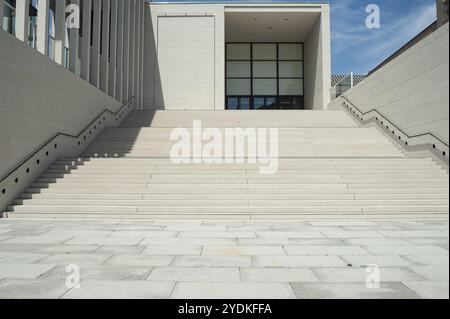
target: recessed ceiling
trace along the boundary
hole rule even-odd
[[[225,26],[226,42],[285,42],[296,41],[301,42],[305,41],[320,15],[320,13],[312,12],[259,12],[255,13],[247,12],[229,12],[225,14]]]

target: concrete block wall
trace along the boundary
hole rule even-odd
[[[49,138],[59,131],[69,134],[77,134],[101,112],[106,108],[116,112],[122,104],[56,63],[6,32],[0,29],[0,176],[6,173]]]
[[[375,109],[411,136],[424,133],[432,133],[442,139],[448,144],[449,137],[449,25],[448,23],[442,27],[361,82],[355,87],[344,94],[351,102],[363,112]],[[330,108],[340,107],[343,100],[339,98],[331,102]]]

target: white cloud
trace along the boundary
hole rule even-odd
[[[434,0],[416,7],[411,7],[411,10],[404,15],[395,15],[391,12],[385,12],[382,5],[381,10],[382,29],[368,29],[365,25],[365,21],[367,14],[365,11],[365,4],[361,4],[361,1],[349,0],[342,0],[332,5],[333,25],[332,38],[333,52],[335,56],[345,55],[353,65],[352,70],[356,72],[363,73],[367,72],[402,46],[436,20],[436,12]]]

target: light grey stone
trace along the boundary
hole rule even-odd
[[[288,244],[290,243],[289,239],[285,238],[253,238],[249,239],[238,239],[237,242],[238,245],[247,245],[251,246],[258,245],[263,245],[267,246],[270,245],[279,246],[283,245]]]
[[[109,281],[85,280],[80,282],[80,288],[78,289],[73,288],[62,297],[66,299],[168,299],[170,296],[174,286],[174,283],[166,282],[142,281]]]
[[[418,266],[426,265],[443,266],[448,268],[449,264],[449,256],[446,254],[442,254],[438,255],[411,255],[403,256],[407,259],[414,263]]]
[[[386,256],[375,256],[340,256],[346,263],[350,264],[355,267],[366,267],[370,265],[376,265],[382,267],[405,267],[413,265],[412,263],[401,256],[390,255]]]
[[[82,230],[76,229],[78,230],[52,230],[45,234],[45,236],[58,237],[105,237],[112,233],[112,231],[96,230]]]
[[[372,274],[372,270],[364,267],[357,268],[353,267],[349,268],[314,268],[313,271],[321,282],[328,282],[332,283],[339,282],[347,283],[354,282],[366,282],[367,278]],[[425,280],[425,278],[412,271],[411,269],[405,267],[403,268],[399,267],[395,268],[391,267],[380,267],[379,270],[380,277],[379,278],[381,282],[395,282],[421,280]]]
[[[9,264],[13,263],[22,264],[34,263],[48,256],[48,254],[27,253],[19,252],[15,253],[11,252],[0,252],[0,264]]]
[[[311,269],[307,268],[241,268],[241,275],[242,281],[257,282],[318,282],[318,279],[312,271]]]
[[[292,299],[296,297],[290,285],[286,283],[205,283],[185,283],[181,282],[176,284],[175,288],[172,295],[172,299],[231,299],[235,300],[260,299]]]
[[[270,232],[258,232],[256,233],[258,237],[265,238],[288,238],[286,239],[295,238],[325,238],[322,234],[321,232],[317,231],[286,231],[287,232],[279,231],[272,231]]]
[[[234,256],[180,256],[176,256],[172,265],[176,267],[252,267],[252,262],[251,257],[243,256],[236,257]]]
[[[76,237],[66,242],[66,244],[73,245],[95,245],[116,246],[135,246],[142,242],[144,238],[142,237]]]
[[[96,254],[53,254],[41,260],[40,259],[40,263],[46,264],[51,264],[68,265],[72,264],[80,266],[83,265],[101,265],[110,258],[112,258],[110,254],[106,255]]]
[[[0,278],[19,279],[34,279],[45,273],[57,265],[55,264],[26,264],[13,263],[9,264],[0,264]]]
[[[129,280],[127,281],[136,280],[146,280],[152,269],[151,267],[141,267],[119,266],[95,266],[81,265],[79,269],[80,279],[83,280],[89,279],[98,280],[103,280],[107,281],[112,280],[116,281]],[[44,279],[51,280],[57,278],[61,278],[64,280],[67,278],[68,274],[66,271],[66,266],[57,266],[46,273],[38,279]]]
[[[388,238],[390,239],[376,238],[358,238],[354,239],[345,239],[344,242],[348,245],[372,246],[384,246],[382,245],[389,246],[407,245],[411,244],[406,240],[402,239],[394,239]]]
[[[313,221],[309,223],[314,226],[326,226],[324,227],[331,226],[377,226],[379,225],[375,222],[367,221]]]
[[[411,266],[410,268],[415,272],[421,275],[427,279],[427,280],[437,282],[448,282],[449,280],[449,268],[445,266]]]
[[[402,255],[425,254],[433,255],[444,254],[448,255],[448,251],[441,247],[437,246],[433,246],[423,245],[424,246],[416,245],[404,245],[390,246],[384,245],[382,246],[367,246],[366,249],[372,253],[376,255]]]
[[[179,224],[181,225],[168,225],[165,229],[165,231],[180,232],[223,232],[227,231],[227,226],[225,225],[206,226],[192,225],[183,225]]]
[[[159,238],[145,238],[141,243],[141,245],[146,245],[150,246],[154,245],[177,246],[193,246],[214,245],[236,245],[236,239],[232,238],[165,238],[167,239]]]
[[[35,251],[40,253],[55,254],[88,254],[98,250],[97,249],[101,246],[95,245],[68,245],[64,244],[62,245],[48,245],[38,248],[37,247]]]
[[[296,294],[297,298],[302,299],[420,299],[420,296],[407,287],[402,283],[381,283],[379,289],[368,289],[364,283],[293,283],[292,286]]]
[[[169,266],[172,262],[174,256],[162,256],[140,255],[118,255],[111,258],[107,260],[107,262],[103,265],[112,266],[119,266],[140,267],[156,267]]]
[[[21,236],[13,237],[4,241],[4,243],[13,244],[61,244],[68,241],[68,240],[72,238],[72,236],[50,236],[41,235],[37,236]]]
[[[138,255],[142,253],[146,247],[144,246],[101,246],[93,252],[96,254],[119,255]]]
[[[254,232],[228,232],[224,231],[226,232],[180,232],[178,236],[178,237],[183,238],[255,238],[256,236]]]
[[[203,247],[201,246],[169,246],[151,245],[153,246],[148,246],[142,253],[142,255],[161,255],[165,256],[170,255],[177,255],[196,256],[200,256],[202,252]]]
[[[367,255],[371,255],[368,251],[359,246],[311,246],[295,246],[289,245],[284,247],[288,255],[295,256],[340,256],[345,255],[349,256],[353,255],[356,256]]]
[[[272,256],[285,256],[286,252],[284,251],[283,247],[279,246],[248,246],[241,245],[237,246],[205,246],[203,250],[202,255],[209,256],[255,256],[259,255]]]
[[[59,298],[66,293],[68,289],[65,284],[65,279],[41,279],[37,280],[21,279],[7,279],[0,281],[0,299],[55,299]]]
[[[429,230],[421,231],[417,231],[411,230],[413,231],[380,231],[380,233],[387,237],[394,238],[448,238],[448,233],[447,233],[443,231],[435,231]]]
[[[207,267],[199,267],[195,268],[187,267],[172,267],[160,268],[160,267],[153,270],[147,280],[160,281],[195,282],[240,282],[239,268],[229,268]]]
[[[348,239],[353,238],[383,238],[383,235],[375,231],[344,231],[346,230],[330,231],[325,230],[321,232],[328,238]]]
[[[254,266],[257,267],[345,267],[346,265],[343,260],[338,257],[330,256],[255,256],[253,258]]]
[[[409,288],[425,299],[444,299],[449,300],[449,282],[435,282],[413,281],[407,281],[403,283]]]
[[[109,237],[116,238],[120,238],[127,237],[134,238],[138,237],[143,238],[172,238],[177,236],[178,232],[158,231],[115,231],[111,233]]]
[[[297,245],[305,245],[318,246],[316,245],[323,246],[337,246],[344,245],[344,241],[340,239],[304,239],[292,238],[294,239],[289,239],[289,243],[286,244]]]

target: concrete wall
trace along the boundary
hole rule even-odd
[[[0,29],[0,176],[11,169],[42,143],[59,131],[70,134],[77,134],[102,111],[107,108],[114,111],[118,110],[121,104],[98,89],[36,51],[6,32]]]
[[[326,109],[330,101],[331,79],[331,56],[329,6],[323,6],[324,11],[318,19],[314,27],[311,31],[305,42],[305,90],[305,106],[307,109],[318,110]]]
[[[431,132],[448,143],[449,139],[449,26],[448,23],[442,27],[358,84],[358,85],[344,94],[349,100],[363,112],[373,109],[377,110],[409,135],[413,135]],[[331,103],[330,108],[341,106],[342,100],[338,98]]]
[[[225,12],[228,4],[153,4],[147,5],[145,16],[144,109],[160,109],[177,110],[182,109],[223,110],[225,106]],[[305,42],[305,96],[307,109],[325,109],[330,102],[331,75],[330,24],[328,5],[321,5],[322,11],[321,16]],[[274,5],[266,5],[269,9],[289,12],[293,7],[286,4]],[[252,11],[253,5],[242,5],[243,9]],[[214,60],[206,54],[213,49]],[[307,5],[304,9],[301,5],[295,10],[308,10]],[[212,27],[215,30],[205,30]],[[260,7],[265,5],[254,5]]]
[[[146,10],[145,29],[144,101],[144,109],[158,109],[177,110],[181,109],[224,110],[224,79],[225,75],[224,62],[224,41],[224,6],[215,4],[209,5],[182,5],[148,5]]]

